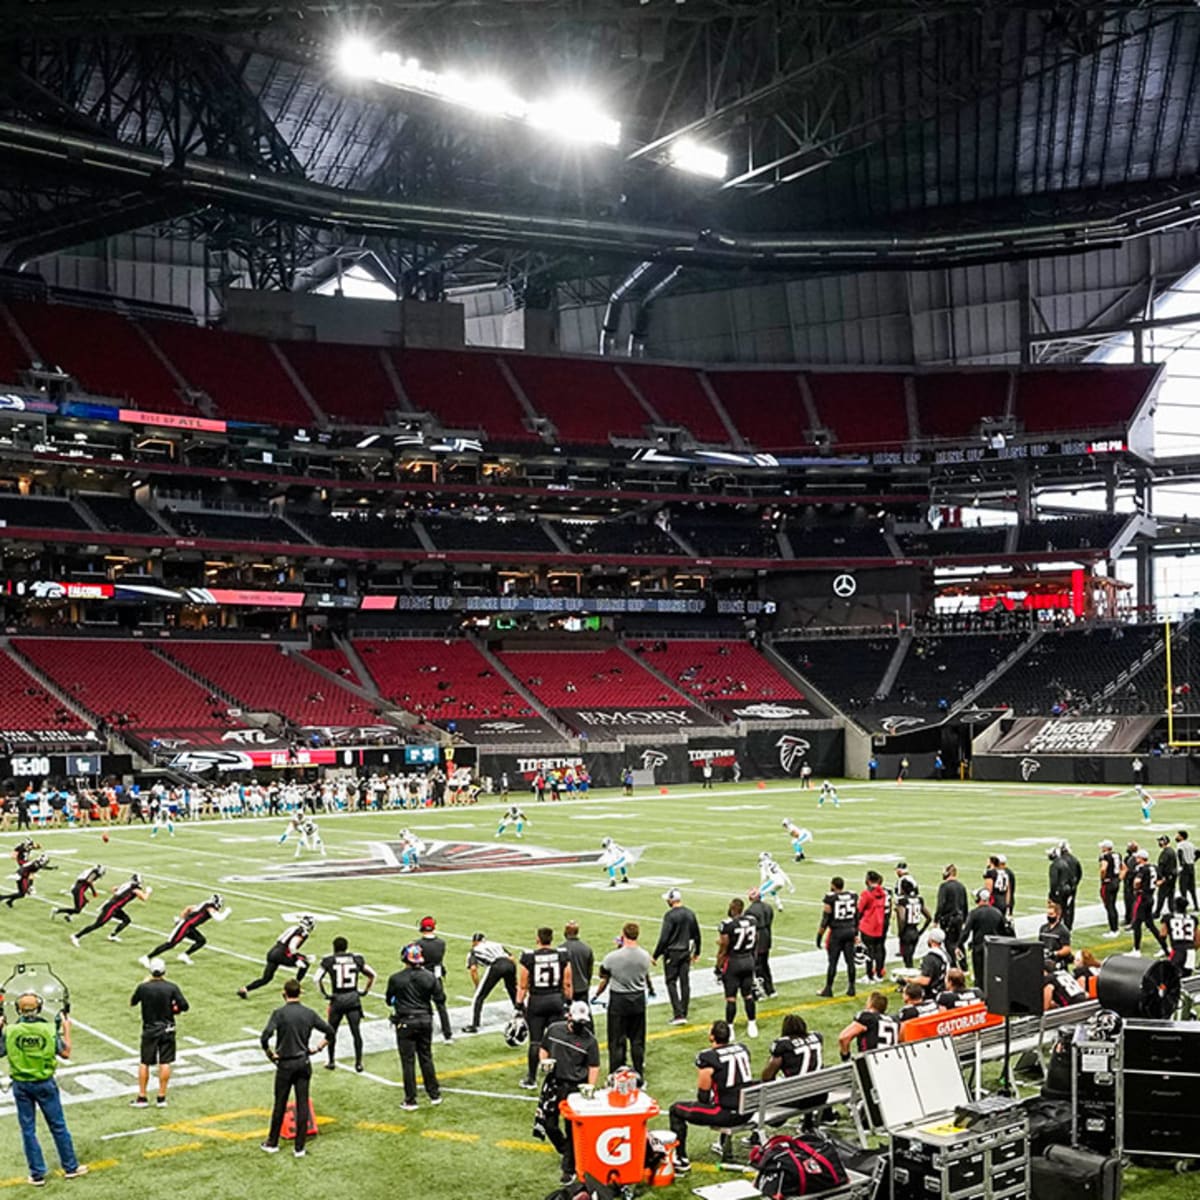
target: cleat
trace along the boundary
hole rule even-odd
[[[325,1069],[331,1071],[336,1070],[336,1062],[331,1061],[324,1064]]]
[[[418,1110],[418,1105],[415,1101],[411,1102],[405,1102],[401,1104],[401,1110],[409,1112]]]
[[[150,971],[150,961],[148,956],[141,956],[138,960],[139,963],[145,970]]]
[[[357,1073],[361,1073],[365,1070],[362,1062],[356,1062],[354,1068]]]
[[[79,947],[80,943],[77,935],[72,934],[69,939],[72,945],[77,948]]]
[[[144,1096],[139,1096],[130,1101],[130,1107],[137,1108],[144,1108],[148,1107],[148,1099]]]
[[[677,1175],[681,1175],[689,1173],[691,1169],[691,1161],[686,1157],[681,1157],[676,1159],[675,1170]]]
[[[474,1034],[480,1032],[480,1027],[476,1025],[469,1025],[461,1028],[461,1032],[464,1034]]]
[[[178,961],[187,965],[193,965],[193,961],[186,951],[180,953],[178,956]]]
[[[747,1024],[746,1032],[748,1037],[752,1039],[758,1037],[758,1028],[756,1020],[750,1020]]]
[[[107,939],[111,942],[118,943],[122,940],[119,935],[115,934],[110,934]]]
[[[430,1099],[430,1104],[434,1106],[438,1106],[442,1104],[443,1098],[439,1093],[439,1095]]]
[[[293,1153],[294,1158],[302,1158],[306,1157],[307,1151],[304,1149],[296,1149]]]
[[[680,1026],[688,1024],[688,1019],[683,1016],[678,1016],[671,1019],[672,1020],[668,1023],[674,1026]]]
[[[248,992],[246,988],[242,987],[237,990],[237,997],[245,1001],[248,997]]]
[[[828,988],[820,990],[817,994],[817,996],[823,998],[832,998],[832,991]]]
[[[165,1108],[169,1105],[166,1096],[158,1096],[156,1099],[156,1107],[160,1109]]]
[[[524,1078],[519,1081],[519,1087],[526,1090],[532,1090],[536,1086],[535,1081],[531,1078]]]
[[[279,1147],[271,1145],[266,1142],[260,1144],[260,1150],[269,1154],[275,1154],[279,1152]]]

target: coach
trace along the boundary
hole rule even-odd
[[[663,958],[665,979],[672,1010],[672,1025],[686,1024],[690,1003],[690,966],[699,959],[701,948],[701,932],[695,913],[682,903],[682,894],[678,888],[672,888],[662,895],[668,906],[652,958],[654,964]]]
[[[259,1038],[264,1051],[276,1067],[273,1110],[267,1140],[260,1146],[266,1153],[277,1153],[282,1124],[289,1096],[295,1090],[295,1128],[294,1157],[304,1157],[308,1127],[310,1082],[312,1074],[310,1055],[324,1050],[333,1034],[332,1028],[319,1014],[300,1003],[301,986],[298,980],[288,979],[283,988],[284,1004],[273,1011]],[[310,1049],[310,1040],[313,1029],[319,1030],[326,1038],[317,1047]]]
[[[600,966],[601,981],[596,994],[596,1000],[608,989],[610,993],[607,1024],[610,1074],[625,1064],[631,1065],[643,1083],[646,1033],[646,1000],[648,975],[651,965],[651,955],[637,944],[641,929],[637,922],[627,922],[623,928],[620,946],[605,957]]]
[[[176,1037],[175,1016],[188,1011],[188,1002],[176,984],[165,979],[166,969],[164,961],[156,957],[149,963],[150,977],[139,984],[130,999],[130,1006],[140,1006],[142,1025],[137,1097],[130,1104],[134,1107],[146,1107],[150,1067],[158,1065],[158,1090],[156,1102],[159,1109],[167,1105],[167,1088],[176,1055]]]

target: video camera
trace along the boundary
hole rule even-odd
[[[56,974],[48,963],[18,963],[0,986],[0,1014],[6,1022],[16,1018],[15,1003],[17,997],[27,993],[35,993],[42,998],[43,1011],[53,1013],[58,1024],[62,1018],[69,1016],[71,1004],[69,987],[63,979]],[[8,1010],[11,1002],[13,1011]]]

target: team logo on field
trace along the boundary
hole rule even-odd
[[[646,770],[652,770],[664,764],[668,761],[668,756],[665,752],[655,749],[648,749],[643,751],[641,758],[642,767]]]
[[[429,841],[420,858],[420,866],[414,875],[471,873],[549,867],[594,866],[600,863],[605,853],[601,849],[578,852],[568,852],[540,846],[456,841]],[[297,863],[292,860],[255,875],[238,875],[222,878],[225,883],[261,883],[306,882],[399,875],[403,871],[402,846],[398,841],[370,844],[370,856],[359,859]],[[626,854],[635,862],[641,849],[629,849]]]
[[[790,735],[782,735],[775,744],[779,751],[779,760],[782,768],[790,774],[800,764],[811,747],[811,743],[806,739]]]
[[[1020,764],[1021,776],[1024,781],[1028,781],[1040,769],[1041,765],[1040,761],[1034,758],[1026,757],[1021,760]]]

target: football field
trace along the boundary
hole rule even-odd
[[[706,1025],[723,1011],[712,977],[715,929],[731,898],[758,884],[757,854],[770,849],[796,885],[774,923],[777,996],[761,1002],[759,1040],[749,1043],[757,1074],[785,1012],[799,1011],[826,1036],[826,1057],[836,1061],[836,1035],[864,999],[819,1000],[815,937],[830,876],[841,873],[856,891],[871,866],[892,882],[895,861],[906,859],[931,907],[943,866],[953,861],[969,890],[980,880],[988,853],[1005,852],[1016,878],[1017,914],[1035,923],[1045,900],[1048,846],[1067,837],[1086,870],[1079,905],[1094,906],[1096,842],[1138,840],[1156,855],[1155,835],[1200,824],[1196,793],[1159,791],[1152,825],[1143,825],[1133,792],[1072,786],[848,782],[836,809],[790,783],[643,789],[630,799],[609,791],[551,805],[522,800],[530,819],[522,839],[494,836],[502,804],[321,818],[327,856],[294,855],[294,840],[280,846],[283,818],[176,824],[173,838],[138,825],[111,827],[106,845],[99,828],[36,833],[58,871],[39,875],[37,894],[0,911],[0,977],[20,962],[48,964],[71,987],[76,1053],[58,1072],[79,1154],[94,1172],[86,1181],[50,1183],[104,1197],[152,1192],[214,1198],[344,1192],[362,1200],[410,1194],[445,1200],[465,1194],[541,1199],[558,1185],[557,1157],[531,1135],[534,1095],[519,1088],[526,1054],[506,1047],[499,1030],[511,1012],[502,991],[493,992],[482,1033],[463,1036],[473,987],[462,965],[476,929],[514,949],[531,947],[536,927],[575,919],[600,960],[627,919],[642,923],[642,943],[652,951],[663,912],[662,891],[677,885],[699,917],[705,939],[689,1026],[672,1028],[661,975],[649,1013],[648,1090],[665,1108],[674,1100],[695,1096],[694,1055],[706,1046]],[[322,1130],[303,1161],[259,1152],[270,1109],[272,1068],[258,1048],[258,1035],[288,973],[241,1001],[236,989],[259,974],[267,948],[288,922],[306,911],[318,920],[305,952],[318,959],[341,934],[381,977],[365,1001],[366,1072],[354,1073],[348,1031],[342,1026],[338,1070],[327,1073],[314,1058],[313,1097]],[[447,990],[456,1032],[451,1046],[435,1035],[434,1054],[447,1101],[403,1113],[398,1058],[382,1000],[384,984],[427,913],[449,945]],[[140,1026],[128,998],[145,973],[136,961],[168,932],[183,906],[221,892],[231,917],[203,926],[210,943],[188,967],[168,954],[168,976],[181,986],[192,1007],[178,1022],[180,1054],[166,1110],[132,1108]],[[134,923],[116,945],[100,930],[72,948],[69,926],[48,916],[77,873],[92,862],[108,866],[103,888],[141,871],[154,894],[128,909]],[[0,1189],[27,1187],[17,1124],[7,1092],[0,1092]],[[1141,1170],[1127,1174],[1127,1196],[1160,1199],[1200,1195],[1199,1177]],[[596,859],[607,835],[637,855],[630,886],[611,888]],[[718,1179],[703,1130],[690,1143],[694,1174],[662,1194],[680,1196]],[[406,824],[426,840],[428,870],[401,874],[393,845]],[[781,822],[786,816],[814,833],[806,862],[795,864]],[[1103,942],[1099,925],[1079,923],[1074,945],[1127,950],[1128,938]],[[305,1002],[322,1005],[306,979]],[[605,1017],[597,1010],[597,1031],[603,1046]],[[0,836],[6,856],[18,836]]]

